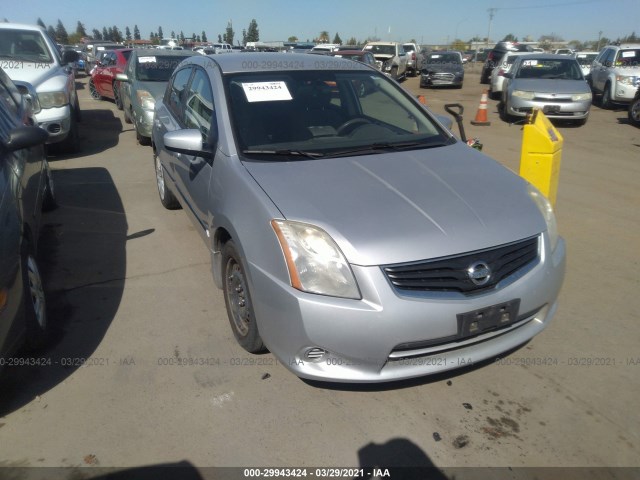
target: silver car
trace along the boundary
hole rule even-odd
[[[502,116],[505,121],[509,121],[529,115],[534,108],[540,109],[548,118],[574,121],[583,126],[587,121],[592,101],[592,95],[591,90],[582,73],[580,66],[575,58],[566,55],[544,54],[530,54],[516,58],[510,71],[504,75],[505,81],[503,85],[502,104]]]
[[[152,135],[156,179],[161,203],[167,208],[184,208],[210,251],[214,283],[222,289],[232,331],[240,345],[250,352],[269,350],[291,371],[303,378],[342,382],[381,382],[423,376],[490,359],[526,342],[543,330],[554,316],[565,267],[565,243],[558,233],[551,205],[535,188],[490,158],[460,142],[396,82],[364,64],[336,58],[324,64],[311,54],[254,54],[188,58],[172,76],[163,99],[157,101]]]

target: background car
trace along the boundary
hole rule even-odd
[[[36,126],[29,105],[6,74],[0,68],[0,217],[2,224],[0,231],[0,318],[0,359],[4,360],[18,350],[26,342],[31,347],[42,346],[48,331],[47,312],[42,277],[38,268],[37,251],[43,207],[54,208],[53,183],[45,155],[44,144],[48,136],[46,131]],[[6,364],[2,360],[0,370]]]
[[[116,78],[117,73],[123,73],[132,49],[117,49],[106,51],[103,55],[94,70],[89,81],[89,90],[92,98],[99,100],[105,98],[113,99],[118,109],[123,109],[120,91],[120,83]]]
[[[616,104],[628,104],[633,100],[637,88],[640,84],[640,44],[623,44],[619,45],[611,45],[604,47],[593,62],[589,80],[594,93],[601,94],[600,104],[601,108],[611,108]]]
[[[516,42],[502,41],[497,43],[492,50],[485,52],[487,56],[481,72],[480,84],[489,84],[493,69],[500,64],[502,57],[508,52],[532,52],[533,50],[532,46],[519,44]]]
[[[134,124],[137,140],[142,145],[148,145],[150,141],[155,99],[164,93],[168,81],[175,68],[185,59],[194,55],[199,55],[197,51],[182,50],[178,51],[170,50],[152,51],[145,49],[136,49],[131,52],[123,74],[116,74],[116,79],[119,83],[125,122]]]
[[[358,62],[332,57],[331,68],[319,69],[301,54],[251,54],[188,58],[176,68],[163,98],[157,101],[152,135],[156,182],[161,203],[167,208],[183,208],[211,254],[214,281],[223,292],[232,333],[248,353],[267,349],[295,374],[308,379],[344,382],[381,382],[416,377],[454,368],[488,359],[525,343],[548,324],[556,309],[556,300],[564,274],[564,243],[557,233],[551,203],[521,177],[457,139],[398,83]],[[368,83],[372,94],[360,96],[360,83]]]
[[[371,52],[380,66],[380,70],[386,74],[397,80],[406,77],[408,70],[408,57],[401,44],[394,42],[381,42],[377,41],[367,43],[363,48],[363,50]]]
[[[452,86],[458,88],[462,88],[464,77],[464,68],[461,53],[456,51],[444,51],[440,52],[434,52],[426,55],[420,77],[420,88],[442,86]]]
[[[502,111],[503,120],[508,121],[530,114],[534,108],[540,109],[548,117],[553,119],[570,120],[582,125],[587,121],[592,101],[592,94],[576,59],[568,55],[538,54],[531,54],[517,57],[509,73],[504,74],[506,84],[503,86]]]
[[[634,126],[640,127],[640,87],[637,88],[636,94],[633,101],[629,106],[628,115],[629,120]]]
[[[342,50],[338,51],[329,52],[328,55],[358,61],[378,70],[380,70],[380,66],[376,61],[372,53],[367,51],[359,50]]]
[[[83,51],[85,58],[85,72],[87,75],[91,75],[93,69],[106,51],[125,48],[123,45],[105,41],[94,42],[85,44]]]
[[[76,152],[80,147],[78,123],[81,115],[74,74],[69,66],[79,58],[76,51],[65,51],[61,56],[56,45],[42,27],[0,22],[0,54],[5,72],[13,81],[19,90],[29,101],[38,125],[49,133],[47,143],[64,152]]]
[[[592,63],[598,55],[598,52],[583,51],[574,53],[574,56],[580,65],[584,76],[588,81],[591,71]]]
[[[421,52],[419,46],[414,43],[404,43],[403,46],[404,51],[407,53],[407,67],[409,71],[409,76],[415,76],[423,69],[424,56]]]
[[[529,53],[521,52],[507,52],[502,58],[499,65],[495,68],[493,70],[491,74],[490,89],[490,96],[494,99],[499,99],[502,97],[502,93],[504,80],[504,75],[509,72],[517,56],[526,55]]]

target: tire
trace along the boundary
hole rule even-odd
[[[96,100],[100,100],[103,98],[102,97],[95,86],[93,79],[89,79],[89,91],[92,98]]]
[[[124,120],[126,124],[133,124],[131,116],[132,115],[131,111],[124,110]]]
[[[75,108],[73,108],[70,117],[70,128],[67,137],[61,142],[57,146],[61,152],[68,153],[77,153],[80,149],[80,143],[78,121],[77,119],[78,117],[76,113]]]
[[[147,146],[151,144],[151,139],[148,137],[144,136],[140,134],[136,126],[136,139],[139,145]]]
[[[602,95],[600,104],[601,108],[605,109],[609,109],[613,108],[613,105],[611,101],[611,88],[609,83],[607,83],[604,88]]]
[[[22,251],[23,296],[24,304],[25,326],[27,335],[25,343],[28,349],[36,349],[42,347],[46,341],[48,335],[49,329],[43,283],[37,263],[35,253],[28,241],[25,240]]]
[[[54,210],[58,205],[55,196],[55,192],[54,183],[51,170],[47,162],[45,167],[44,190],[43,195],[42,210],[46,212]]]
[[[156,182],[161,203],[167,210],[174,210],[182,208],[174,195],[165,183],[164,172],[161,162],[158,156],[154,154],[154,165],[156,173]]]
[[[640,127],[640,98],[636,98],[629,107],[628,114],[628,118],[631,124],[636,125],[634,126]]]
[[[509,114],[508,111],[508,103],[506,99],[504,99],[502,103],[502,107],[500,112],[500,116],[502,120],[508,123],[512,123],[515,121],[515,117]]]
[[[222,250],[223,291],[228,318],[235,337],[240,346],[250,353],[257,353],[265,350],[264,344],[260,336],[252,305],[250,292],[248,287],[245,267],[234,243],[230,240],[224,246]]]
[[[114,101],[116,106],[119,110],[123,110],[122,98],[121,100],[119,85],[115,81],[112,85],[114,97]]]

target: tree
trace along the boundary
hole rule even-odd
[[[126,26],[125,29],[125,37],[128,43],[129,42],[133,39],[132,38],[131,32],[128,26]]]
[[[111,36],[109,31],[108,31],[106,27],[103,27],[102,32],[102,36],[104,40],[111,40]]]
[[[201,36],[201,38],[202,42],[206,43],[208,41],[207,38],[205,31],[203,29]]]
[[[159,40],[162,40],[163,38],[163,33],[161,25],[160,27],[159,25],[158,32],[157,36]]]
[[[243,29],[242,34],[242,44],[245,45],[246,45],[247,41],[247,30],[245,29]]]
[[[451,47],[451,49],[454,50],[460,51],[464,51],[468,49],[468,45],[462,40],[460,39],[456,39],[452,42]]]
[[[201,39],[200,35],[197,35],[196,37],[196,41],[199,43],[201,43]]]
[[[296,42],[298,41],[298,37],[296,36],[290,36],[287,41],[290,42]]]
[[[102,33],[101,35],[100,31],[94,28],[92,31],[93,35],[93,39],[96,40],[103,40]]]
[[[55,32],[55,37],[58,43],[64,44],[68,44],[68,34],[65,28],[60,19],[58,19],[58,21]]]
[[[230,20],[227,25],[226,32],[224,36],[224,42],[233,45],[233,42],[235,33],[232,27],[232,24]]]
[[[112,40],[118,43],[123,41],[123,38],[122,33],[117,26],[114,25],[111,30],[112,32]]]
[[[133,36],[134,40],[141,40],[141,37],[139,29],[137,25],[138,24],[134,25],[134,31]]]
[[[328,31],[322,31],[319,36],[317,40],[321,43],[328,43],[330,38],[329,33]]]
[[[349,45],[358,45],[358,42],[356,38],[354,37],[350,37],[347,42],[346,44]]]
[[[179,40],[182,45],[185,41],[185,37],[183,31],[181,31],[179,35]]]
[[[76,34],[81,37],[86,37],[87,35],[87,33],[84,25],[79,21],[77,23],[76,30]]]
[[[518,38],[513,35],[514,34],[509,33],[504,37],[502,41],[517,42],[518,42]]]
[[[218,34],[218,43],[222,43],[222,35],[220,34]]]
[[[259,40],[259,32],[257,23],[255,19],[252,19],[247,30],[247,36],[246,41],[249,42],[258,42]]]
[[[50,24],[47,28],[47,33],[52,40],[56,41],[56,32],[55,28],[51,25]]]
[[[342,44],[342,41],[338,33],[336,32],[332,43],[337,44]]]
[[[42,20],[43,19],[39,18],[37,20],[37,24],[40,26],[45,29],[47,28],[45,24]]]
[[[635,32],[634,30],[631,34],[621,38],[617,39],[617,42],[622,43],[639,43],[640,41],[640,37],[636,36]]]
[[[175,33],[172,29],[171,33],[171,37],[169,38],[174,39],[176,38]]]

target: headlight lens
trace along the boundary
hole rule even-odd
[[[136,94],[138,101],[144,110],[148,110],[153,111],[155,106],[155,100],[151,94],[145,90],[137,90]]]
[[[69,103],[68,98],[66,93],[62,91],[63,92],[54,92],[38,93],[38,99],[41,108],[46,108],[63,107]]]
[[[580,94],[576,94],[572,95],[572,101],[580,101],[591,100],[592,98],[592,94],[590,93],[582,93]]]
[[[516,97],[522,98],[528,100],[533,100],[534,96],[534,92],[525,91],[517,90],[513,90],[512,94],[515,98]]]
[[[556,220],[552,205],[546,197],[532,185],[528,184],[528,193],[540,211],[544,218],[547,226],[547,230],[552,251],[555,250],[559,237]]]
[[[360,300],[361,296],[354,275],[344,256],[337,245],[327,233],[318,227],[304,223],[272,219],[271,223],[280,243],[289,272],[291,285],[295,288],[305,292]]]
[[[622,83],[620,84],[631,86],[635,86],[637,77],[635,76],[618,75],[616,78],[617,82]]]

